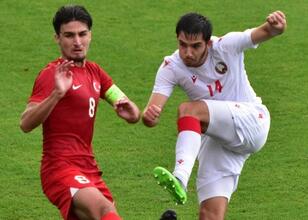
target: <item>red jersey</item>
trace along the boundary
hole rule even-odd
[[[63,98],[59,101],[43,124],[43,158],[42,171],[51,166],[63,167],[62,161],[71,165],[75,165],[85,171],[89,171],[96,167],[96,163],[93,159],[93,155],[91,143],[93,135],[94,122],[96,114],[97,105],[100,98],[104,98],[105,93],[113,83],[111,77],[95,63],[86,61],[83,67],[72,67],[71,70],[73,73],[73,82],[72,86],[67,92]],[[41,71],[36,80],[33,89],[29,102],[41,102],[50,95],[54,88],[54,76],[57,63],[63,61],[61,58],[50,63]]]

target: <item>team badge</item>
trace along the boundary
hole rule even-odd
[[[95,80],[93,83],[93,87],[96,92],[99,93],[101,88],[100,84],[98,84]]]
[[[222,61],[218,62],[215,66],[215,69],[217,73],[221,74],[225,74],[227,72],[228,68],[226,64]]]

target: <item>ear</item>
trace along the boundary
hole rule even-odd
[[[213,42],[211,41],[213,40],[210,40],[206,43],[208,47],[212,47]]]
[[[59,44],[59,35],[55,33],[54,35],[54,39],[57,44]]]

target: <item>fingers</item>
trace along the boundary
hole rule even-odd
[[[266,18],[267,22],[269,22],[271,24],[280,24],[278,23],[285,24],[286,22],[286,18],[284,13],[280,11],[276,11],[268,15],[267,20]]]
[[[152,106],[149,106],[147,110],[144,113],[144,117],[148,120],[154,121],[158,118],[159,118],[160,115],[162,110],[160,106],[154,105],[150,105]]]
[[[276,13],[284,19],[286,18],[284,13],[281,11],[277,11],[274,13]]]
[[[120,99],[114,103],[114,110],[119,113],[120,112],[124,112],[122,111],[128,112],[132,112],[134,108],[132,102],[126,97]]]
[[[269,25],[269,29],[268,29],[271,36],[275,36],[283,33],[285,30],[287,26],[286,17],[284,13],[280,11],[275,11],[268,15],[267,19],[265,20],[267,21]]]
[[[130,101],[126,98],[122,98],[120,99],[114,103],[116,104],[114,105],[122,105],[127,103]]]
[[[71,74],[73,72],[69,71],[70,68],[74,66],[74,61],[70,60],[72,61],[65,60],[61,63],[58,63],[56,68],[57,72],[61,73],[64,72],[68,72],[68,70]]]
[[[71,88],[73,80],[73,72],[69,69],[74,66],[74,62],[72,61],[64,60],[62,63],[58,62],[56,67],[54,79],[55,79],[55,90],[60,94],[63,96],[64,96],[69,89],[70,88]]]
[[[122,98],[120,99],[114,103],[114,108],[117,109],[120,107],[124,107],[125,105],[129,104],[129,100],[126,98]]]
[[[73,72],[69,70],[68,72],[67,70],[67,77],[72,77],[73,76]]]

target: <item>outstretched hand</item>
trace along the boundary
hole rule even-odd
[[[283,33],[287,26],[286,18],[284,13],[280,11],[275,11],[268,15],[268,16],[266,20],[269,24],[271,28],[271,32],[273,36],[278,35],[282,33]]]
[[[71,67],[74,66],[74,62],[65,60],[64,62],[58,64],[56,68],[55,77],[55,89],[62,98],[71,87],[73,82],[73,74],[70,70]]]
[[[123,98],[114,103],[114,108],[118,116],[124,119],[129,123],[135,123],[139,121],[140,116],[140,112],[137,106],[127,98]]]

